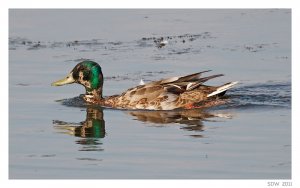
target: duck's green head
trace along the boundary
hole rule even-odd
[[[61,86],[67,84],[77,83],[82,85],[85,87],[87,95],[91,95],[96,96],[102,98],[103,77],[102,70],[101,72],[101,68],[96,62],[90,61],[84,61],[79,63],[73,68],[73,69],[66,77],[51,84],[53,86]]]

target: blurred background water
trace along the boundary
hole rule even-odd
[[[239,179],[282,179],[291,178],[291,11],[287,9],[224,9],[160,10],[148,9],[134,10],[92,9],[88,10],[54,9],[10,9],[9,17],[9,177],[13,179],[34,178],[156,178]],[[141,79],[147,82],[173,76],[183,75],[210,69],[214,73],[225,73],[224,77],[209,81],[208,84],[217,85],[231,81],[240,81],[240,85],[226,93],[231,97],[231,102],[220,107],[204,110],[165,112],[125,111],[108,109],[86,105],[77,97],[84,92],[84,87],[75,84],[62,87],[50,87],[51,82],[63,77],[79,62],[88,59],[98,62],[102,66],[104,77],[104,95],[118,94],[130,87],[137,85]],[[164,46],[157,45],[161,38],[169,42]]]

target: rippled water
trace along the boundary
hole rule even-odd
[[[10,10],[9,70],[9,175],[12,179],[29,178],[178,178],[217,179],[221,178],[238,179],[254,179],[291,178],[291,23],[290,10],[285,9],[247,10],[201,10]],[[110,95],[119,93],[138,84],[141,78],[146,82],[172,76],[183,75],[210,69],[214,73],[225,73],[224,77],[209,81],[210,85],[220,85],[226,82],[239,80],[241,84],[227,92],[230,102],[224,105],[208,109],[182,111],[133,111],[108,109],[85,104],[79,95],[85,92],[82,86],[70,85],[63,87],[51,87],[49,83],[64,76],[79,62],[88,59],[98,62],[104,70],[104,95]],[[160,40],[168,40],[167,45],[161,45]]]

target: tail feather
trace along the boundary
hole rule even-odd
[[[207,95],[207,97],[209,97],[214,96],[223,92],[226,91],[231,88],[235,85],[239,83],[236,81],[234,82],[227,83],[219,87],[213,92]]]
[[[204,71],[196,73],[189,75],[188,75],[181,77],[177,80],[174,82],[190,82],[199,81],[197,80],[201,79],[202,74],[208,72],[212,71],[211,70],[208,70]]]
[[[198,87],[204,83],[205,82],[209,80],[217,77],[224,76],[223,74],[219,74],[210,76],[202,78],[201,78],[195,82],[192,82],[187,85],[186,90],[192,90]]]
[[[202,78],[201,78],[196,82],[200,82],[203,83],[211,79],[216,78],[221,76],[225,76],[222,74],[219,74],[210,76]]]

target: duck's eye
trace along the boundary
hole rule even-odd
[[[90,78],[90,72],[86,71],[84,71],[83,74],[83,80],[89,80]]]

